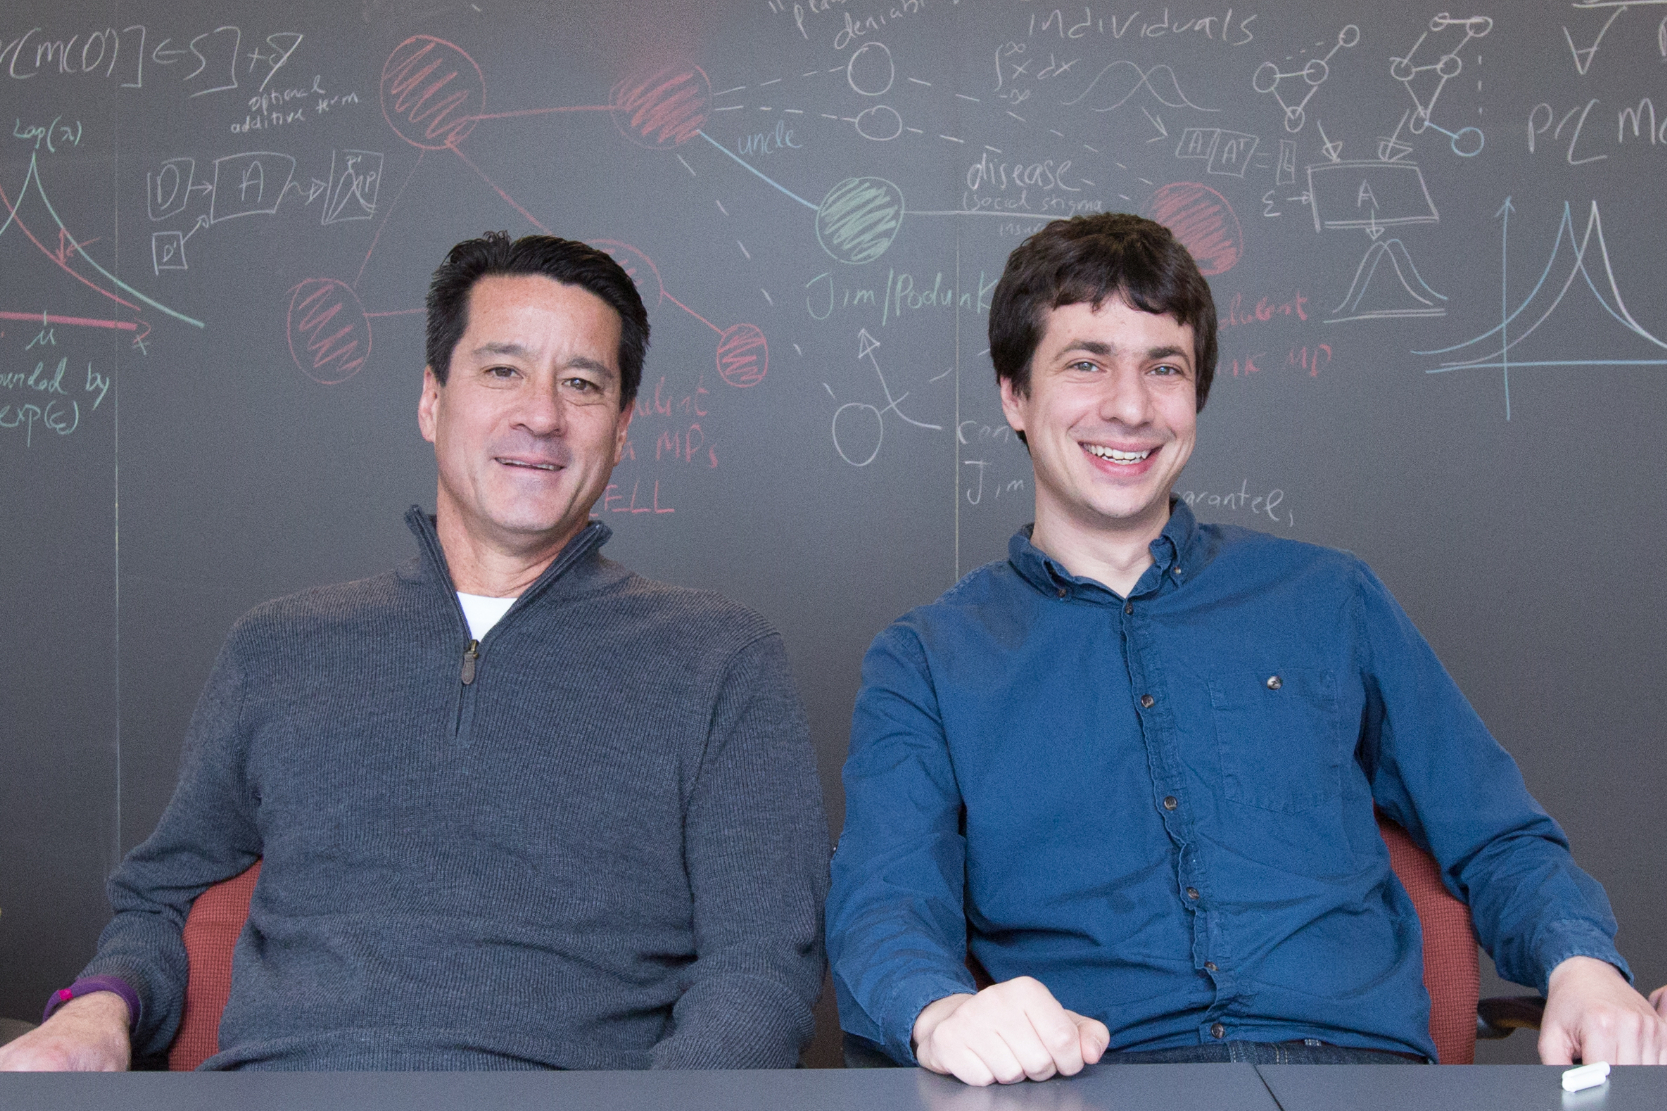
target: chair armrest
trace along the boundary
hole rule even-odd
[[[1480,1001],[1477,1008],[1477,1035],[1479,1039],[1496,1040],[1508,1037],[1517,1029],[1539,1029],[1546,1001],[1541,996],[1489,997]]]

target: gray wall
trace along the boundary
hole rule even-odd
[[[299,587],[373,573],[410,553],[399,512],[433,497],[432,454],[415,432],[424,279],[450,243],[490,227],[626,243],[654,321],[654,341],[629,458],[598,511],[617,532],[608,552],[649,575],[719,589],[767,613],[787,636],[812,717],[833,824],[843,813],[838,777],[861,650],[884,623],[1002,552],[1031,507],[1027,458],[1004,432],[983,339],[987,296],[1006,254],[1047,215],[1129,208],[1174,221],[1212,274],[1224,321],[1219,377],[1182,490],[1202,515],[1357,551],[1390,583],[1614,899],[1624,949],[1649,987],[1667,979],[1659,805],[1663,784],[1663,403],[1667,401],[1662,172],[1667,165],[1667,8],[1499,4],[1492,19],[1453,24],[1418,6],[1272,0],[1261,7],[895,0],[614,3],[22,3],[0,18],[0,313],[0,614],[12,640],[0,695],[0,1013],[27,1016],[87,958],[105,915],[102,877],[150,829],[170,793],[182,730],[224,631],[248,606]],[[889,237],[853,227],[864,211],[899,219]]]

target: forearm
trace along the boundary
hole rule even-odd
[[[38,1028],[0,1048],[0,1071],[122,1071],[128,1067],[130,1059],[129,1024],[131,1015],[128,1005],[117,993],[100,991],[73,999],[63,1004]]]
[[[673,1033],[653,1050],[655,1067],[793,1067],[814,1029],[812,1010],[822,988],[825,963],[820,925],[827,888],[829,840],[807,723],[778,637],[769,636],[746,647],[730,662],[715,697],[711,731],[685,815],[684,844],[692,894],[696,959],[685,972],[687,987],[673,1008]]]

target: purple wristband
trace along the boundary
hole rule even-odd
[[[98,976],[78,980],[68,987],[56,991],[50,996],[43,1013],[43,1024],[59,1007],[73,999],[97,992],[106,991],[114,993],[121,997],[126,1004],[130,1013],[129,1032],[137,1029],[141,1013],[141,1004],[138,994],[126,981],[114,976]]]

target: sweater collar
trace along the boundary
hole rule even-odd
[[[578,564],[596,556],[600,548],[612,535],[611,529],[601,521],[593,520],[570,540],[534,582],[518,597],[515,609],[530,602]],[[424,568],[455,595],[456,589],[437,532],[435,518],[421,507],[413,504],[405,515],[405,522],[417,540]]]

